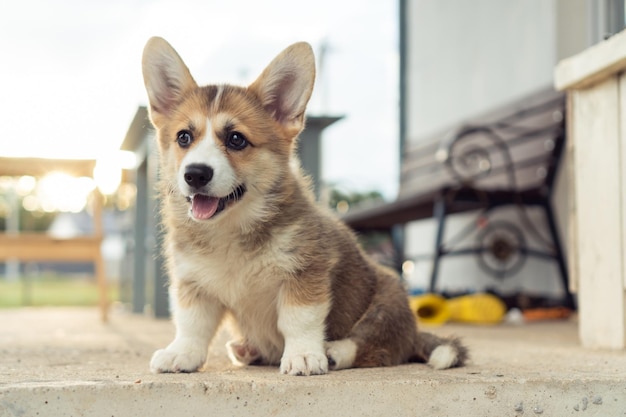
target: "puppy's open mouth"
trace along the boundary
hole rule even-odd
[[[238,185],[232,193],[225,197],[216,197],[203,194],[195,194],[186,198],[191,204],[191,213],[193,217],[198,220],[206,220],[213,217],[235,202],[240,200],[246,191],[245,185]]]

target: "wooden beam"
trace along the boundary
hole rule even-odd
[[[599,43],[572,57],[560,61],[556,67],[555,72],[555,86],[557,90],[583,89],[602,81],[626,69],[626,54],[619,52],[626,50],[626,31],[622,31],[608,39]]]
[[[49,173],[55,171],[63,172],[73,176],[80,177],[84,176],[89,177],[93,177],[93,171],[96,161],[92,160],[53,159],[39,158],[22,158],[0,157],[0,176],[21,176],[28,175],[38,177],[44,176]]]
[[[80,237],[68,239],[60,239],[42,234],[29,234],[10,235],[12,234],[0,234],[0,261],[4,261],[10,259],[16,259],[22,261],[56,261],[60,262],[71,261],[79,261],[92,262],[100,256],[102,237],[92,236]]]

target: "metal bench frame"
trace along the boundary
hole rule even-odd
[[[402,195],[393,203],[352,211],[343,217],[344,221],[359,232],[378,230],[390,231],[410,221],[434,217],[437,223],[429,288],[431,292],[436,291],[441,259],[445,256],[477,255],[482,269],[499,278],[515,275],[529,256],[556,261],[564,292],[563,305],[574,308],[574,300],[569,288],[569,277],[551,199],[566,137],[564,96],[551,92],[537,104],[516,106],[517,110],[489,122],[465,124],[443,139],[428,143],[419,149],[422,154],[429,153],[430,160],[417,168],[425,178],[435,179],[433,188]],[[494,210],[506,206],[515,206],[526,231],[534,236],[545,248],[540,250],[528,246],[520,229],[512,222],[492,221],[488,218]],[[447,217],[453,213],[478,212],[475,219],[447,242],[443,240]],[[526,207],[540,207],[546,219],[548,238],[543,237],[528,218]],[[484,260],[487,255],[493,258],[511,256],[513,252],[522,261],[508,269],[499,271]],[[512,148],[528,146],[533,140],[544,144],[546,151],[520,158]],[[530,184],[520,184],[517,178],[518,170],[541,170],[540,179]],[[484,242],[464,247],[456,247],[473,233],[485,239],[490,232],[494,241],[488,244]],[[552,115],[552,121],[544,125],[528,125],[528,119],[541,115]],[[493,237],[508,232],[512,238]],[[396,242],[399,254],[403,257],[401,245]],[[410,169],[405,169],[405,175],[411,175]]]

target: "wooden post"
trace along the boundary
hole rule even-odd
[[[568,156],[571,160],[572,189],[570,205],[570,226],[571,234],[570,255],[571,273],[578,292],[579,310],[579,331],[582,344],[587,347],[626,348],[626,80],[626,31],[606,40],[575,56],[562,61],[556,69],[555,80],[557,88],[568,92],[570,109]]]
[[[101,247],[99,244],[96,248],[97,252],[94,256],[94,267],[98,291],[100,315],[103,322],[108,322],[108,309],[109,305],[108,294],[108,287],[105,266]],[[93,200],[92,204],[93,210],[94,235],[99,242],[102,242],[104,234],[103,230],[102,213],[103,197],[97,186],[92,193]]]

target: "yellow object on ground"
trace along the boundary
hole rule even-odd
[[[410,308],[417,316],[417,318],[420,323],[432,325],[442,325],[450,319],[450,310],[445,298],[436,294],[422,294],[424,295],[411,296],[409,299]]]
[[[502,300],[495,296],[490,294],[480,293],[473,294],[447,299],[435,294],[427,294],[410,297],[409,302],[411,308],[415,313],[419,322],[425,324],[438,325],[450,321],[478,324],[495,324],[501,322],[506,313],[506,307]]]

